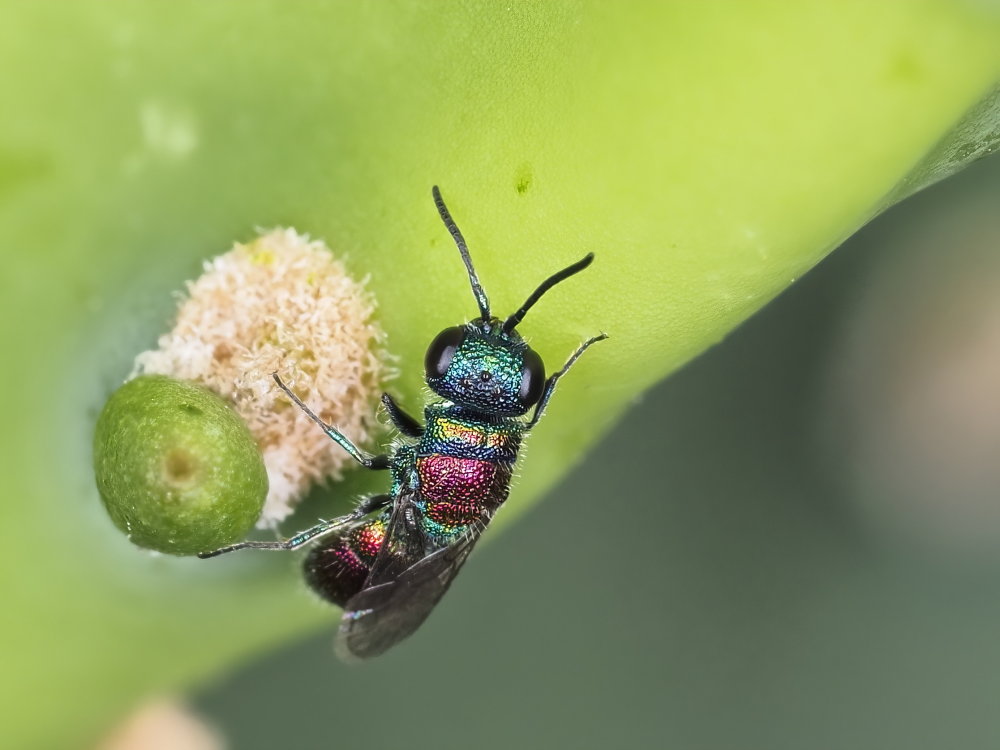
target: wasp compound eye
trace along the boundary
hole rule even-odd
[[[466,335],[466,330],[464,326],[457,326],[448,328],[439,333],[429,346],[425,358],[425,370],[428,378],[439,378],[445,375],[453,359],[456,352],[463,342]]]
[[[523,406],[530,407],[538,401],[543,391],[545,375],[544,365],[539,355],[533,350],[529,348],[524,351],[521,381],[518,398]]]

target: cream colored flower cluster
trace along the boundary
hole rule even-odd
[[[158,348],[138,355],[134,374],[156,373],[199,382],[231,401],[259,443],[268,473],[270,489],[259,526],[273,526],[284,518],[314,483],[337,478],[351,459],[278,389],[271,376],[274,372],[326,422],[335,426],[360,445],[368,442],[376,425],[375,409],[382,382],[393,373],[386,365],[385,335],[373,319],[375,300],[364,284],[350,277],[343,263],[322,243],[287,229],[276,229],[207,262],[202,276],[188,284],[173,329],[159,339]]]

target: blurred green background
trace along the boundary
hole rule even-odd
[[[992,748],[1000,744],[1000,371],[1000,160],[989,159],[911,199],[871,224],[734,334],[636,402],[628,416],[551,495],[514,526],[481,547],[425,627],[402,647],[360,668],[345,667],[332,656],[333,621],[326,631],[234,672],[201,692],[197,705],[243,750],[274,747],[597,748],[617,747],[767,750]],[[940,368],[958,363],[981,388],[926,390],[910,429],[867,447],[863,434],[882,432],[899,411],[891,400]],[[944,492],[919,490],[885,476],[915,460],[917,478],[946,475],[958,465],[965,479]],[[909,450],[913,432],[923,432],[938,450]],[[893,449],[892,465],[871,463]],[[922,418],[936,396],[936,420]],[[945,332],[933,336],[928,311]],[[976,284],[942,284],[948,278]]]
[[[235,747],[317,747],[376,738],[395,746],[614,744],[634,731],[633,744],[691,747],[882,747],[899,737],[911,744],[997,744],[989,720],[997,516],[995,321],[996,182],[988,164],[914,199],[871,227],[776,304],[665,385],[646,390],[726,336],[875,215],[913,191],[995,150],[1000,142],[1000,11],[986,2],[511,2],[261,0],[157,3],[109,0],[39,3],[0,1],[0,339],[6,347],[0,372],[0,499],[0,747],[85,748],[150,696],[203,690],[198,704],[224,726]],[[422,399],[422,352],[437,329],[470,315],[468,285],[427,194],[440,182],[498,309],[514,309],[542,275],[594,250],[599,262],[540,304],[524,330],[551,365],[600,328],[614,335],[580,362],[531,440],[518,484],[486,545],[426,628],[385,659],[352,671],[333,662],[328,641],[337,614],[306,596],[292,556],[233,556],[209,563],[139,553],[103,514],[92,480],[90,440],[99,408],[169,321],[176,292],[207,258],[264,227],[290,225],[324,239],[370,280],[403,375],[391,387],[411,409]],[[379,483],[356,473],[303,508],[288,528],[299,527]],[[212,689],[217,676],[314,631],[326,635]],[[597,451],[586,453],[630,407],[634,415]],[[930,217],[937,204],[968,207],[938,226]],[[563,490],[527,513],[560,480]]]

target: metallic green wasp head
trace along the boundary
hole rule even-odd
[[[428,386],[440,396],[463,407],[492,416],[522,416],[541,396],[545,378],[544,365],[539,355],[527,345],[517,332],[505,332],[500,321],[478,319],[466,325],[447,328],[433,340],[424,359]]]

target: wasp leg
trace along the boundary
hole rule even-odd
[[[198,558],[205,559],[243,549],[256,549],[293,551],[298,549],[315,539],[359,520],[375,511],[387,506],[392,500],[391,495],[376,495],[365,499],[349,514],[323,522],[298,533],[286,540],[273,542],[257,541],[246,541],[207,552],[199,553]]]
[[[391,495],[387,494],[380,494],[363,498],[355,509],[350,515],[360,518],[382,509],[391,504],[393,499]]]
[[[421,438],[425,428],[413,417],[403,410],[395,401],[389,393],[383,393],[381,400],[384,407],[391,421],[402,434],[412,438]]]
[[[540,419],[549,400],[554,392],[557,382],[592,344],[608,338],[607,334],[603,333],[589,339],[579,346],[562,368],[547,379],[540,399],[532,417],[525,429],[529,430],[535,426]]]
[[[333,427],[327,424],[321,419],[284,384],[276,372],[271,375],[276,383],[294,403],[298,405],[307,415],[311,419],[323,429],[325,433],[353,457],[357,461],[366,468],[376,470],[388,469],[390,465],[390,456],[383,454],[373,455],[360,450],[344,435]]]

